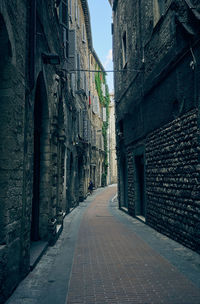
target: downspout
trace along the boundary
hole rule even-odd
[[[139,65],[138,69],[141,69],[141,78],[142,76],[141,82],[142,86],[141,87],[141,98],[145,97],[144,96],[144,72],[145,60],[144,49],[142,33],[142,11],[141,4],[140,0],[138,2],[138,20],[139,38],[139,47],[140,51],[139,58]]]
[[[36,0],[30,0],[30,5],[29,10],[30,8],[29,14],[30,18],[29,27],[29,83],[30,91],[33,90],[35,83],[35,59],[36,41]]]

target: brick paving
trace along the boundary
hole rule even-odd
[[[103,303],[116,304],[134,303],[141,304],[200,304],[200,290],[194,285],[169,262],[154,250],[135,233],[116,219],[108,210],[108,202],[116,192],[116,187],[110,187],[98,195],[86,210],[81,223],[74,258],[66,303],[69,304],[99,304]]]

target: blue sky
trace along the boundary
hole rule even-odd
[[[92,32],[93,46],[99,58],[103,65],[106,70],[113,70],[112,59],[112,37],[111,32],[112,14],[112,10],[108,1],[109,0],[88,0],[88,2],[90,13]],[[110,92],[114,91],[113,90],[113,73],[107,73],[107,80]]]

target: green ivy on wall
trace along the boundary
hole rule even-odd
[[[110,99],[108,86],[106,82],[106,74],[103,72],[100,71],[95,73],[95,81],[96,89],[98,94],[99,100],[102,106],[106,108],[106,120],[107,121],[103,122],[102,131],[102,133],[104,141],[104,146],[105,156],[103,165],[104,167],[104,171],[102,175],[102,186],[105,186],[106,184],[107,177],[108,171],[108,142],[107,135],[109,116],[109,109]],[[105,97],[103,96],[102,87],[102,83],[105,84]],[[99,66],[95,67],[98,68],[98,67]]]

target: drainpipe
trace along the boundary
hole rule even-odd
[[[29,84],[30,90],[33,90],[35,82],[35,59],[36,41],[36,0],[30,0],[29,13],[30,18],[29,27]]]

